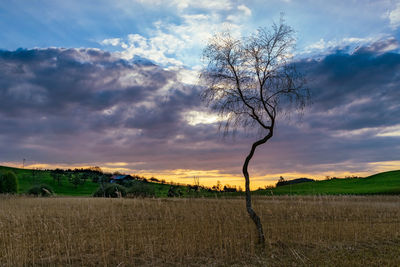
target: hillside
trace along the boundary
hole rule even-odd
[[[34,185],[39,184],[45,184],[51,186],[54,191],[56,195],[63,196],[91,196],[96,190],[99,186],[99,184],[93,182],[89,179],[83,184],[76,187],[68,181],[67,175],[63,175],[60,180],[60,184],[51,177],[50,171],[44,170],[39,170],[23,169],[10,167],[0,166],[0,173],[3,173],[7,171],[13,171],[17,175],[19,184],[19,193],[26,193],[29,188]],[[166,196],[170,185],[157,183],[149,182],[150,185],[154,187],[154,189],[156,196]]]
[[[60,185],[55,181],[51,178],[50,171],[38,170],[24,169],[0,166],[0,172],[3,173],[7,171],[13,171],[17,175],[19,184],[19,193],[26,193],[29,188],[34,185],[39,184],[46,184],[52,187],[54,191],[57,195],[74,196],[90,196],[98,188],[98,184],[90,181],[86,181],[83,185],[80,185],[75,188],[74,185],[69,182],[66,176],[63,176],[60,180]]]
[[[0,166],[0,173],[4,173],[8,171],[11,171],[15,173],[18,179],[19,187],[18,193],[23,194],[27,192],[33,185],[45,184],[50,186],[58,196],[92,196],[95,191],[99,188],[100,184],[92,181],[89,179],[82,184],[75,187],[68,179],[67,175],[63,174],[61,177],[60,182],[54,180],[51,175],[51,171],[47,170],[39,170],[25,169],[2,166]],[[206,188],[201,188],[197,191],[190,190],[187,186],[181,185],[174,185],[174,192],[179,193],[183,196],[191,197],[202,196],[216,196],[216,194],[223,195],[219,192],[207,190]],[[146,184],[153,188],[154,193],[156,197],[167,197],[169,189],[171,188],[171,184],[158,182],[154,182],[150,179],[145,182]],[[224,193],[224,195],[230,196],[238,193]]]
[[[261,195],[329,195],[350,194],[354,195],[391,194],[400,194],[400,170],[380,173],[364,178],[348,178],[306,182],[295,184],[285,185],[270,189],[254,191],[254,194]],[[50,171],[44,170],[36,170],[24,169],[0,166],[0,174],[8,171],[12,171],[17,175],[19,183],[19,193],[25,193],[32,186],[38,184],[46,184],[52,187],[57,196],[91,196],[100,185],[88,180],[82,185],[75,186],[69,182],[65,175],[60,179],[60,184],[51,177]],[[198,192],[190,192],[186,186],[178,186],[177,189],[185,196],[242,196],[244,193],[238,192],[219,194],[202,189]],[[171,185],[153,182],[149,181],[148,184],[152,186],[157,197],[167,197],[168,191]]]
[[[400,170],[392,171],[380,173],[364,178],[349,178],[325,180],[280,186],[272,189],[262,190],[256,191],[256,194],[267,195],[322,195],[349,194],[360,195],[364,194],[368,195],[375,194],[400,194]]]

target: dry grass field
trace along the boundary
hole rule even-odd
[[[224,266],[239,265],[254,266],[400,266],[400,196],[379,197],[330,196],[326,197],[265,197],[255,198],[255,209],[259,212],[265,228],[267,243],[264,251],[257,247],[254,226],[245,212],[244,199],[124,199],[0,197],[0,266],[161,266],[170,265],[199,266],[203,265]]]

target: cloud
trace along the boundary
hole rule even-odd
[[[126,162],[131,171],[203,168],[204,161],[209,162],[207,169],[216,167],[226,160],[221,156],[220,148],[224,149],[222,145],[214,144],[218,138],[217,125],[200,123],[194,127],[188,123],[186,113],[192,110],[204,110],[200,105],[198,88],[185,86],[177,81],[177,72],[168,71],[155,65],[144,64],[122,60],[107,52],[90,49],[68,49],[50,48],[0,52],[1,73],[0,80],[0,156],[11,161],[19,161],[21,157],[27,158],[30,163],[34,162],[50,164],[97,164],[115,162]]]
[[[243,5],[240,5],[236,8],[239,10],[243,12],[245,16],[251,16],[252,12],[251,13],[251,8],[250,10],[247,6]]]
[[[304,166],[299,166],[304,172],[318,169],[322,172],[333,169],[343,163],[350,169],[354,171],[369,167],[363,163],[390,160],[395,160],[396,156],[400,151],[397,133],[400,122],[400,106],[398,102],[400,98],[399,88],[400,84],[400,54],[382,51],[382,44],[378,42],[351,53],[339,50],[318,60],[304,60],[298,64],[299,70],[307,74],[308,85],[311,91],[313,104],[307,109],[300,124],[296,126],[282,125],[276,137],[280,147],[287,153],[297,157]],[[290,138],[290,134],[296,133],[294,137]],[[393,39],[387,42],[392,43]]]
[[[3,63],[1,67],[1,85],[0,112],[12,116],[16,116],[20,114],[43,114],[47,113],[56,114],[65,114],[75,111],[76,106],[85,110],[96,111],[101,111],[109,108],[116,103],[121,104],[134,103],[142,100],[148,95],[163,86],[167,80],[175,78],[175,74],[160,69],[156,66],[145,66],[132,64],[113,57],[110,53],[92,49],[36,49],[32,50],[18,50],[14,52],[1,52],[0,59]]]
[[[185,114],[185,118],[189,125],[193,125],[194,126],[200,124],[208,124],[217,122],[221,121],[221,117],[220,119],[219,116],[215,114],[198,111],[192,110],[194,111],[190,111]]]
[[[365,45],[356,50],[359,53],[365,52],[384,53],[391,52],[399,49],[399,43],[397,39],[393,37],[388,37],[390,38],[381,39],[371,43],[369,45]]]
[[[126,126],[126,132],[129,136],[144,133],[157,122],[149,120],[151,114],[161,114],[157,102],[165,107],[174,103],[176,112],[191,101],[183,101],[186,95],[176,92],[185,88],[176,83],[176,73],[164,70],[154,65],[144,65],[128,62],[114,57],[109,53],[98,50],[88,49],[51,49],[18,50],[13,52],[4,51],[0,52],[1,71],[0,94],[0,138],[16,144],[14,150],[23,150],[27,145],[31,150],[32,146],[31,140],[35,140],[36,145],[42,149],[61,136],[66,136],[66,142],[74,140],[73,136],[82,134],[82,140],[76,139],[77,145],[84,140],[89,141],[90,137],[101,134],[113,134],[115,130],[117,137],[120,128]],[[164,128],[159,135],[167,135],[168,128]],[[178,96],[183,103],[176,103]],[[173,112],[169,111],[169,115],[174,116]],[[161,121],[162,117],[156,119]]]
[[[175,173],[174,170],[185,170],[189,173],[214,173],[212,177],[240,177],[243,161],[256,137],[239,131],[236,137],[223,139],[218,132],[218,120],[199,100],[200,87],[181,84],[177,70],[169,70],[148,62],[146,58],[130,61],[122,59],[117,54],[95,49],[71,49],[49,48],[0,52],[0,158],[6,161],[19,161],[24,157],[30,162],[53,164],[92,164],[123,168],[137,173]],[[318,59],[305,59],[298,62],[299,71],[306,73],[314,102],[306,111],[299,123],[294,116],[291,120],[279,120],[274,137],[264,146],[258,148],[250,167],[251,177],[279,177],[280,173],[305,173],[317,175],[331,175],[339,170],[343,172],[370,172],[380,166],[370,163],[395,161],[400,151],[398,132],[400,123],[399,87],[400,83],[400,54],[388,51],[380,42],[349,52],[339,50]],[[386,43],[389,47],[396,41],[387,39]]]
[[[381,132],[376,135],[378,136],[383,136],[396,137],[400,137],[400,125],[394,125],[396,126],[387,127]]]
[[[101,42],[102,45],[109,45],[116,46],[121,44],[121,39],[119,38],[109,38],[111,39],[106,39]]]
[[[390,37],[379,35],[375,35],[377,36],[361,38],[357,37],[346,37],[339,40],[335,39],[327,41],[323,38],[318,41],[308,45],[301,51],[300,50],[300,55],[305,54],[324,55],[328,55],[333,53],[338,50],[351,51],[355,51],[359,49],[372,49],[376,51],[378,45],[382,46],[381,52],[387,52],[392,51],[398,48],[397,40],[392,37]]]
[[[180,11],[181,11],[188,8],[198,8],[202,9],[219,10],[223,9],[226,10],[231,8],[232,6],[232,2],[228,0],[212,1],[214,0],[175,0],[171,1],[168,1],[168,5],[176,7]],[[158,6],[160,6],[166,3],[166,1],[160,0],[141,0],[137,1],[145,5]]]
[[[244,21],[251,16],[251,10],[245,4],[234,5],[232,1],[217,1],[202,0],[198,1],[175,1],[169,2],[155,1],[160,6],[171,5],[175,6],[175,13],[176,19],[166,21],[161,19],[154,22],[151,27],[144,29],[142,34],[136,33],[129,34],[122,38],[111,38],[100,41],[100,44],[104,46],[113,46],[119,48],[117,54],[124,59],[129,60],[136,56],[146,58],[157,64],[166,68],[175,67],[180,67],[193,68],[201,64],[201,52],[209,39],[213,34],[221,31],[228,30],[240,34],[244,29]]]
[[[400,55],[396,53],[382,53],[383,44],[379,42],[366,47],[362,48],[351,54],[341,51],[329,55],[322,59],[304,63],[303,67],[305,72],[311,73],[308,78],[313,91],[314,98],[313,113],[320,114],[310,127],[323,128],[331,130],[353,130],[367,127],[390,126],[399,122],[400,108],[398,104],[400,97],[397,85],[400,84]],[[387,43],[392,44],[394,40],[390,39]]]
[[[389,18],[390,23],[393,28],[396,28],[400,26],[400,4],[397,4],[396,8],[389,12],[388,18]]]

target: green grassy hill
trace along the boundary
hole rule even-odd
[[[258,195],[328,195],[351,194],[357,195],[369,194],[400,194],[400,170],[380,173],[364,178],[353,178],[335,179],[302,183],[290,185],[280,186],[275,188],[255,191],[254,193]],[[46,184],[52,187],[56,195],[63,196],[91,196],[100,185],[88,180],[82,185],[75,186],[69,182],[65,174],[61,179],[60,184],[51,177],[50,171],[42,170],[33,171],[29,169],[23,169],[0,166],[0,174],[8,171],[12,171],[17,175],[19,183],[19,193],[26,193],[31,186],[39,184]],[[244,194],[240,192],[218,194],[204,190],[197,192],[188,192],[187,186],[178,186],[178,190],[182,192],[184,196],[241,196]],[[171,184],[167,184],[148,182],[154,189],[156,197],[166,197]]]
[[[34,186],[32,185],[45,184],[51,186],[57,195],[74,196],[90,196],[97,189],[99,185],[90,181],[86,181],[83,185],[80,185],[75,188],[75,186],[69,182],[66,176],[63,176],[60,180],[60,185],[55,181],[53,179],[50,174],[50,171],[41,170],[37,170],[34,172],[30,169],[23,169],[1,166],[0,167],[0,172],[2,173],[10,171],[14,172],[18,178],[19,186],[19,193],[26,193],[30,187]]]
[[[99,184],[93,182],[89,179],[82,185],[75,186],[69,182],[67,176],[64,174],[60,180],[60,184],[51,177],[50,171],[44,170],[39,170],[23,169],[10,167],[0,166],[0,173],[4,173],[8,171],[11,171],[15,173],[18,179],[19,187],[18,193],[22,194],[27,192],[29,188],[35,185],[45,184],[50,186],[58,196],[90,196],[99,188]],[[147,183],[154,188],[154,192],[157,197],[167,197],[171,185],[153,182],[149,182]],[[177,186],[175,190],[182,192],[183,196],[195,196],[200,195],[202,196],[215,195],[215,193],[211,193],[204,190],[200,192],[188,192],[187,187],[185,186]]]
[[[351,178],[335,179],[302,183],[290,185],[281,186],[271,189],[256,191],[256,194],[269,195],[293,195],[291,194],[300,195],[322,195],[326,194],[330,195],[341,194],[368,194],[366,195],[375,194],[400,194],[400,170],[396,171],[390,171],[377,174],[364,178]]]

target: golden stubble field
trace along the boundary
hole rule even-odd
[[[400,196],[357,197],[353,196],[322,197],[259,197],[254,199],[255,208],[259,213],[265,228],[267,243],[265,249],[260,249],[255,243],[257,239],[254,226],[245,211],[243,199],[124,199],[0,197],[0,266],[177,266],[199,266],[203,265],[224,266],[240,265],[257,266],[400,266]]]

